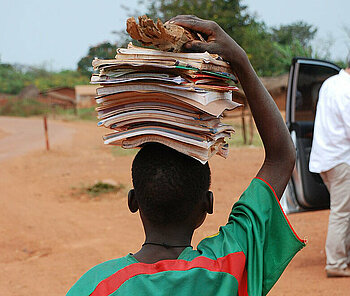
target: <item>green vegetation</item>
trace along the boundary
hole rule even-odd
[[[51,72],[45,71],[40,75],[34,79],[33,84],[41,91],[47,90],[51,88],[60,87],[73,87],[76,85],[85,85],[90,83],[90,77],[83,76],[83,75],[76,71],[68,70],[57,72]]]
[[[93,71],[92,64],[93,59],[96,57],[100,59],[112,59],[115,57],[117,48],[116,44],[112,44],[108,42],[103,42],[105,43],[98,44],[89,48],[88,53],[88,54],[79,60],[77,67],[78,65],[78,72],[85,76],[90,77]]]
[[[80,108],[76,110],[72,109],[64,109],[60,107],[56,107],[52,108],[43,103],[40,102],[35,99],[25,99],[9,98],[8,102],[2,106],[0,106],[0,115],[25,117],[45,115],[66,120],[88,120],[97,121],[96,116],[95,107],[85,108]]]
[[[99,181],[94,184],[89,186],[84,186],[84,185],[77,191],[76,192],[77,188],[74,187],[72,188],[75,192],[72,194],[75,195],[88,194],[88,196],[94,198],[101,195],[108,193],[117,193],[125,189],[125,185],[120,183],[116,185],[109,183]]]
[[[118,146],[110,146],[112,155],[117,157],[122,156],[135,156],[139,149],[125,149]]]
[[[90,196],[95,197],[101,194],[112,192],[118,192],[126,187],[122,184],[114,185],[108,183],[98,182],[93,185],[86,188],[85,187],[86,194],[87,192]]]
[[[243,135],[241,119],[235,118],[236,119],[229,118],[225,118],[223,119],[223,123],[232,125],[235,129],[235,133],[232,135],[231,139],[226,139],[226,142],[228,142],[230,148],[235,147],[240,147],[245,145],[249,145],[250,141],[250,122],[249,124],[248,119],[246,116],[245,120],[246,124],[246,130],[247,144],[244,144],[244,135]],[[262,147],[262,142],[260,137],[254,124],[253,129],[253,139],[251,143],[251,146],[258,147]]]
[[[60,115],[58,116],[61,117],[62,117],[66,119],[77,120],[89,120],[98,122],[97,121],[95,107],[91,107],[89,108],[78,108],[76,112],[72,109],[59,109],[59,110],[56,114]]]
[[[17,95],[25,87],[29,85],[34,85],[41,91],[56,87],[73,87],[76,85],[89,83],[89,78],[76,71],[67,70],[56,72],[51,72],[43,68],[20,66],[16,66],[8,64],[2,64],[0,61],[0,93]]]
[[[41,115],[48,114],[49,112],[48,106],[33,99],[9,99],[9,101],[4,105],[0,107],[0,115],[13,116],[19,116],[24,117]]]
[[[244,144],[244,139],[242,131],[241,126],[237,125],[234,125],[235,131],[236,131],[231,138],[232,139],[227,139],[226,141],[229,145],[230,148],[237,147],[246,146],[244,145],[249,145],[250,138],[249,133],[248,131],[247,134],[247,144]],[[251,145],[251,146],[256,147],[262,147],[262,142],[260,137],[256,130],[254,128],[253,139]]]
[[[0,91],[1,93],[12,94],[17,94],[26,86],[30,84],[29,81],[29,77],[24,73],[13,66],[9,64],[1,64],[0,62]]]

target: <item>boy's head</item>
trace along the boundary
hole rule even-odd
[[[192,227],[198,227],[203,221],[206,213],[212,213],[212,194],[209,190],[211,179],[210,169],[208,163],[204,165],[194,159],[166,146],[156,143],[150,143],[141,148],[135,158],[132,165],[132,176],[134,189],[129,192],[129,207],[132,212],[136,212],[139,208],[142,218],[147,219],[151,223],[155,225],[173,225],[186,223],[191,224],[196,224]]]

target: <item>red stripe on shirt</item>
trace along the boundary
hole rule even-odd
[[[245,267],[245,256],[243,252],[238,252],[229,254],[216,260],[211,259],[201,256],[197,257],[191,261],[181,260],[163,260],[153,264],[137,263],[132,264],[122,269],[100,282],[90,296],[107,296],[114,292],[124,283],[131,278],[138,275],[146,274],[148,275],[166,271],[185,271],[196,268],[202,268],[214,272],[224,272],[230,274],[235,277],[238,283],[239,296],[248,296],[247,287],[247,273]]]
[[[289,226],[294,234],[297,238],[297,239],[303,243],[305,243],[305,240],[301,239],[294,230],[287,217],[284,211],[276,194],[273,188],[268,182],[263,179],[259,177],[255,177],[255,178],[260,180],[264,182],[265,184],[269,186],[269,187],[273,193],[283,214]]]

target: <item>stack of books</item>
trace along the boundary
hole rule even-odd
[[[213,155],[218,154],[226,158],[228,151],[228,146],[224,138],[230,137],[234,130],[230,125],[221,123],[222,113],[226,110],[232,110],[240,105],[232,100],[232,92],[239,89],[232,84],[237,81],[231,70],[230,66],[217,55],[207,53],[176,53],[138,47],[129,44],[128,48],[118,48],[115,59],[107,60],[94,59],[93,66],[98,73],[92,75],[91,84],[98,84],[96,101],[99,105],[96,109],[99,121],[98,125],[108,128],[114,131],[104,136],[104,143],[129,148],[139,147],[148,142],[158,142],[191,156],[204,163]]]

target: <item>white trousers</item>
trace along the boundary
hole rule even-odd
[[[343,163],[327,171],[320,174],[330,193],[330,211],[328,229],[326,244],[326,254],[327,258],[326,269],[345,269],[350,262],[350,165]]]

